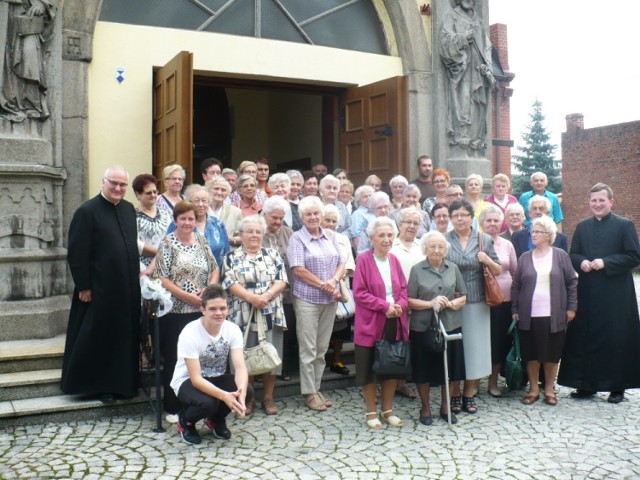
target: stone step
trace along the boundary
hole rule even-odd
[[[36,396],[28,398],[0,401],[0,427],[21,425],[40,424],[51,422],[63,422],[92,419],[120,415],[132,415],[147,414],[151,416],[155,415],[149,400],[141,390],[138,396],[130,400],[120,400],[111,405],[102,404],[99,400],[85,400],[81,396],[67,395]],[[355,386],[355,366],[351,364],[346,364],[350,371],[350,375],[342,375],[331,372],[327,366],[323,377],[322,388],[324,392]],[[278,380],[274,392],[274,398],[280,398],[300,396],[300,382],[296,371],[289,382]],[[261,382],[256,382],[255,386],[258,402],[261,397],[262,387]],[[147,376],[144,384],[152,384],[154,378]],[[153,385],[150,386],[151,397],[155,398]],[[59,383],[59,370],[56,382],[56,388]],[[166,422],[163,415],[163,420],[166,428]],[[28,375],[35,375],[31,371]]]
[[[23,372],[29,371],[58,369],[62,367],[62,361],[66,336],[64,333],[51,338],[42,339],[4,341],[0,342],[0,374]]]
[[[48,369],[46,370],[38,370],[0,374],[0,388],[3,400],[18,400],[41,397],[55,396],[61,394],[60,389],[61,369]]]

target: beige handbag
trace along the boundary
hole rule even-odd
[[[244,357],[248,375],[253,376],[268,373],[279,367],[282,363],[275,346],[266,340],[264,320],[261,310],[252,307],[249,322],[245,325],[244,340]],[[251,325],[251,319],[255,313],[256,317],[258,340],[258,345],[248,348],[246,346]]]

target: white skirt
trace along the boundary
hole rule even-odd
[[[461,308],[463,342],[466,379],[471,380],[483,378],[490,375],[492,370],[491,357],[490,322],[490,308],[483,302],[469,303]]]

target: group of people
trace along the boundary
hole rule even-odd
[[[507,332],[513,320],[518,324],[530,388],[521,401],[529,406],[540,398],[539,370],[544,372],[543,399],[549,406],[557,403],[554,386],[561,361],[558,383],[576,388],[573,397],[588,397],[599,391],[610,391],[609,402],[621,402],[626,388],[640,387],[640,363],[635,361],[640,329],[631,270],[640,264],[640,248],[633,223],[611,212],[613,193],[607,185],[597,183],[589,194],[593,216],[577,226],[569,253],[567,237],[561,233],[562,213],[557,197],[546,189],[546,176],[539,172],[531,177],[532,190],[517,199],[509,194],[510,178],[499,173],[491,181],[492,194],[482,199],[483,178],[474,174],[465,179],[466,195],[443,168],[434,169],[431,158],[422,155],[417,161],[419,176],[411,182],[399,175],[389,180],[389,194],[382,190],[382,180],[373,174],[356,189],[342,168],[329,174],[323,164],[304,172],[270,173],[267,159],[242,162],[236,172],[212,158],[201,162],[203,184],[184,188],[185,172],[178,164],[166,167],[161,178],[166,191],[159,193],[159,180],[145,173],[132,180],[138,208],[123,199],[130,178],[121,166],[106,170],[100,194],[77,209],[69,231],[69,263],[75,286],[63,366],[62,388],[65,393],[96,396],[106,403],[136,395],[140,299],[139,273],[158,278],[173,300],[173,309],[160,320],[160,348],[163,364],[165,412],[174,416],[184,440],[199,444],[196,422],[202,419],[217,438],[231,437],[224,418],[231,412],[249,416],[256,408],[253,382],[263,382],[261,408],[268,416],[279,413],[273,395],[277,377],[287,381],[292,370],[299,369],[301,392],[309,409],[322,412],[334,404],[321,390],[328,346],[333,345],[332,372],[350,374],[340,355],[343,341],[351,339],[351,322],[335,320],[337,308],[350,285],[355,305],[353,324],[356,383],[363,389],[366,425],[373,429],[404,424],[392,408],[396,392],[416,397],[406,381],[415,382],[421,404],[418,419],[423,425],[431,425],[430,386],[450,383],[451,403],[438,406],[441,418],[454,423],[459,412],[476,413],[479,380],[488,376],[488,394],[503,396],[497,381],[512,340]],[[373,370],[376,341],[410,339],[412,373],[405,377],[379,376]],[[248,377],[242,350],[258,344],[258,330],[264,330],[284,364],[259,378]],[[447,351],[449,377],[444,379],[443,356],[424,348],[437,317],[448,333],[462,333],[462,341],[451,342]],[[506,301],[492,308],[485,303],[484,276],[494,275]],[[379,410],[377,385],[381,384]]]

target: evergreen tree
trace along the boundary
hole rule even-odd
[[[531,189],[530,184],[530,178],[533,173],[540,171],[545,173],[549,179],[547,189],[555,193],[559,193],[562,187],[561,178],[560,162],[553,157],[557,146],[550,143],[550,136],[545,127],[544,122],[545,117],[542,112],[542,104],[537,98],[533,105],[533,111],[530,117],[531,121],[528,132],[523,134],[524,147],[518,146],[518,150],[522,154],[513,156],[515,166],[520,175],[514,175],[512,180],[514,194],[518,195]]]

